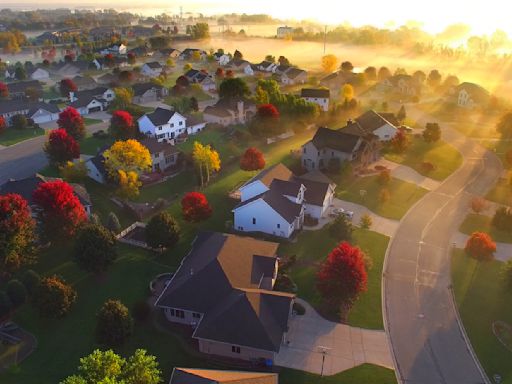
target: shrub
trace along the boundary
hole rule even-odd
[[[494,253],[496,250],[496,245],[493,241],[491,237],[487,234],[483,232],[474,232],[467,241],[465,247],[465,252],[470,256],[480,261],[486,261],[494,259]]]
[[[167,212],[161,212],[150,219],[145,229],[146,241],[149,246],[153,248],[171,248],[177,243],[180,237],[180,228],[176,220]]]
[[[345,215],[339,215],[331,224],[329,227],[329,234],[335,239],[339,241],[346,240],[351,240],[352,236],[352,233],[354,229],[352,224],[349,220]]]
[[[96,336],[98,343],[110,346],[119,346],[124,344],[133,331],[133,320],[126,306],[117,300],[107,300],[103,305],[97,315]]]
[[[435,170],[435,165],[430,162],[422,162],[421,165],[421,169],[424,173],[428,174]]]
[[[118,233],[119,233],[121,229],[121,225],[117,216],[114,212],[110,212],[108,216],[107,223],[106,227],[112,232],[117,234]]]
[[[470,205],[470,206],[474,213],[478,214],[485,210],[487,207],[487,203],[485,199],[481,197],[475,197],[471,200]]]
[[[360,223],[360,227],[363,229],[370,229],[373,223],[372,217],[368,214],[365,214],[361,216]]]

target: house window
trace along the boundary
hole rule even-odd
[[[193,318],[199,319],[201,316],[199,313],[194,313],[192,314]]]
[[[256,218],[252,218],[252,224],[255,225],[256,223]]]
[[[279,229],[281,228],[281,227],[279,223],[277,225],[278,230]]]
[[[232,346],[232,352],[235,353],[240,354],[240,347],[238,346]]]
[[[180,121],[179,124],[181,127],[183,125],[183,121]]]
[[[170,316],[174,317],[175,315],[175,310],[171,308],[170,310],[169,308],[169,312]]]
[[[179,318],[183,318],[182,319],[185,317],[184,311],[182,310],[176,310],[176,314],[175,316]]]
[[[303,148],[303,153],[306,153],[306,147]]]
[[[170,126],[172,128],[174,128],[174,123],[171,123]]]
[[[165,160],[166,164],[169,164],[174,162],[174,155],[169,155],[171,156],[167,156]]]
[[[238,230],[243,231],[244,229],[241,225],[240,227],[239,225]]]
[[[163,128],[164,127],[160,126],[159,125],[158,130],[162,130]]]

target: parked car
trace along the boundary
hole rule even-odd
[[[347,217],[347,218],[351,220],[353,218],[354,212],[346,210],[340,207],[338,208],[333,208],[329,214],[330,217],[337,217],[341,215],[343,215]]]

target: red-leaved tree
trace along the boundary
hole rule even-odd
[[[491,261],[494,257],[494,253],[496,250],[496,244],[488,234],[483,232],[473,232],[466,242],[465,248],[465,252],[472,257],[480,261]]]
[[[317,274],[317,280],[316,285],[318,290],[326,302],[335,309],[341,306],[348,308],[353,304],[358,297],[360,293],[367,289],[367,274],[364,259],[364,254],[359,247],[352,246],[347,242],[340,242],[329,254],[321,266]]]
[[[115,63],[115,60],[113,55],[109,53],[104,56],[104,61],[106,66],[111,67],[113,67]]]
[[[74,107],[68,107],[61,112],[60,113],[57,122],[58,127],[66,130],[68,134],[72,136],[76,140],[82,139],[85,135],[85,127],[83,118],[80,114]]]
[[[134,124],[132,115],[128,112],[123,110],[118,110],[113,112],[110,122],[109,131],[112,136],[117,140],[125,140],[135,138],[136,134],[136,128]]]
[[[39,216],[43,224],[43,229],[45,236],[49,239],[68,238],[74,235],[79,226],[84,223],[87,219],[86,213],[78,198],[74,193],[73,188],[67,183],[61,180],[56,180],[39,184],[33,195],[33,201],[41,210]]]
[[[265,166],[265,160],[262,152],[254,147],[250,147],[244,153],[240,160],[240,169],[247,171],[254,171],[263,169]]]
[[[5,130],[7,128],[7,124],[4,117],[2,116],[0,116],[0,134],[2,134]]]
[[[9,95],[9,90],[6,84],[2,82],[0,82],[0,98],[7,98]]]
[[[50,131],[48,140],[44,146],[44,150],[49,160],[52,165],[58,166],[77,158],[80,156],[80,147],[76,140],[71,136],[63,128]]]
[[[198,222],[206,219],[210,217],[212,213],[212,208],[211,208],[205,195],[201,193],[197,192],[190,192],[185,195],[181,201],[182,208],[182,212],[183,216],[186,221],[194,222]]]
[[[215,73],[215,76],[220,79],[222,79],[226,76],[225,75],[223,68],[219,67],[218,67]]]
[[[409,139],[405,132],[402,130],[397,130],[395,135],[390,142],[391,147],[394,152],[398,153],[402,153],[406,150],[409,145]]]
[[[5,195],[0,195],[0,271],[12,271],[24,265],[30,264],[33,260],[34,253],[35,227],[35,222],[32,217],[30,209],[26,200],[21,196],[17,194],[7,194]]]
[[[61,80],[59,84],[59,88],[60,94],[64,97],[68,97],[70,92],[75,92],[77,91],[77,87],[75,83],[71,79],[67,78]]]
[[[274,120],[278,119],[280,115],[279,112],[276,107],[272,104],[263,104],[258,107],[257,113],[257,117],[260,119],[265,120]]]

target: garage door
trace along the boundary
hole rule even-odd
[[[100,112],[102,110],[100,106],[97,107],[89,108],[89,113],[98,112]]]

